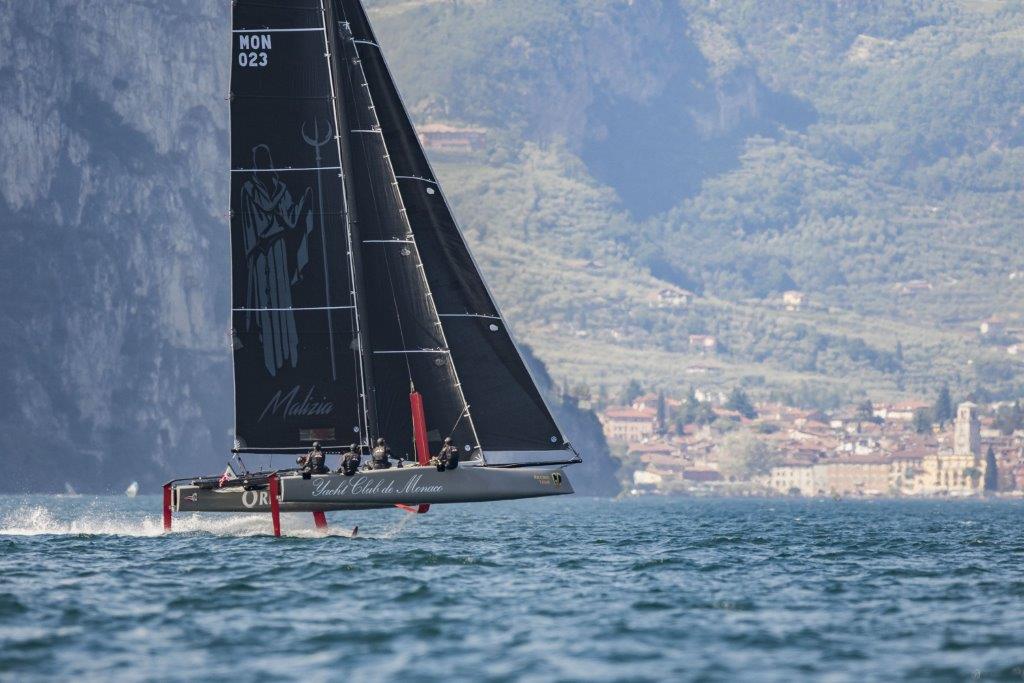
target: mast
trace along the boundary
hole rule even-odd
[[[353,311],[356,337],[360,382],[360,393],[363,421],[360,443],[368,447],[372,444],[377,434],[377,427],[373,402],[368,398],[373,386],[371,374],[372,364],[368,356],[369,346],[364,335],[360,312],[366,306],[361,287],[356,284],[362,281],[360,252],[355,224],[349,207],[348,190],[344,169],[352,167],[351,160],[341,142],[343,138],[341,131],[347,130],[347,122],[344,116],[344,109],[338,107],[338,70],[335,51],[330,48],[337,42],[333,38],[333,11],[326,6],[324,0],[318,0],[321,10],[325,55],[328,65],[335,130],[334,140],[339,158],[342,162],[339,177],[341,181],[351,291],[354,307]]]

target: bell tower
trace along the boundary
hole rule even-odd
[[[980,422],[978,416],[978,406],[970,401],[958,405],[954,436],[954,455],[972,456],[978,459],[981,455]]]

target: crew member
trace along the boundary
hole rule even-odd
[[[304,456],[297,457],[297,462],[304,477],[314,474],[325,474],[330,472],[325,463],[325,455],[319,442],[314,442],[312,450]]]
[[[440,472],[447,470],[453,470],[458,467],[460,455],[457,447],[453,445],[451,437],[446,437],[442,448],[437,458],[437,470]]]
[[[375,447],[372,452],[372,460],[371,465],[372,469],[378,470],[391,468],[390,457],[391,453],[390,449],[383,438],[378,438]]]
[[[338,471],[346,476],[354,476],[357,472],[361,463],[361,456],[358,451],[357,444],[351,444],[348,451],[343,454],[341,458],[341,465]]]

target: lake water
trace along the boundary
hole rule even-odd
[[[0,497],[0,679],[204,680],[566,680],[1024,680],[1024,502],[640,499],[617,502],[581,498],[437,508],[419,518],[397,511],[329,514],[337,535],[317,536],[309,515],[284,515],[285,539],[270,538],[270,516],[176,517],[175,533],[162,535],[157,497],[122,498]],[[339,532],[357,522],[361,533],[353,541]]]

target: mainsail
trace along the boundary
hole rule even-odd
[[[299,0],[286,5],[268,0],[235,0],[232,93],[232,233],[237,447],[242,450],[293,451],[316,439],[332,446],[384,436],[399,455],[414,452],[409,391],[422,393],[432,452],[449,435],[472,456],[494,463],[563,461],[567,443],[543,400],[474,261],[421,146],[359,0]]]
[[[299,0],[276,4],[258,0],[236,0],[233,12],[231,102],[231,222],[233,277],[232,282],[236,450],[284,452],[306,449],[314,439],[333,446],[362,440],[368,425],[363,401],[359,321],[345,219],[344,194],[338,190],[342,169],[324,18],[319,0]]]

